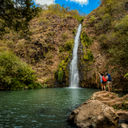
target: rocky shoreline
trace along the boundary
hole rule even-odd
[[[128,128],[128,94],[122,97],[118,97],[118,95],[114,93],[105,91],[101,91],[93,94],[91,98],[86,102],[81,105],[71,113],[68,120],[70,124],[72,124],[79,128]]]

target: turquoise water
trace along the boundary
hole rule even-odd
[[[4,92],[0,92],[0,128],[73,128],[67,124],[67,119],[72,110],[76,108],[77,107],[91,96],[97,90],[93,89],[77,89],[61,88],[58,88],[54,89],[42,89],[36,90],[18,91]]]

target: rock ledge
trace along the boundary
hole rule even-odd
[[[114,106],[116,106],[120,108],[123,104],[125,100],[126,103],[125,103],[127,106],[127,101],[128,95],[124,96],[125,97],[120,98],[114,93],[103,91],[98,92],[94,93],[90,100],[89,100],[81,105],[81,106],[74,110],[69,117],[68,121],[70,122],[68,123],[74,124],[79,128],[128,128],[128,111],[122,110],[120,110],[114,109]]]

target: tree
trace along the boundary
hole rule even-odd
[[[28,22],[37,14],[39,10],[38,7],[35,7],[33,2],[31,1],[33,0],[13,0],[15,1],[11,0],[0,0],[0,19],[1,19],[5,21],[5,25],[3,26],[6,26],[10,28],[12,28],[17,31],[22,30],[20,29],[24,30],[28,30],[28,24],[29,26]]]
[[[11,22],[14,17],[14,2],[11,0],[1,0],[0,3],[0,18],[6,21],[6,25],[9,26],[9,23],[11,27],[12,23],[13,22]]]

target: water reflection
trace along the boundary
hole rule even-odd
[[[82,88],[69,88],[70,92],[69,95],[70,93],[70,100],[72,105],[78,105],[79,103],[80,93],[80,89]]]

